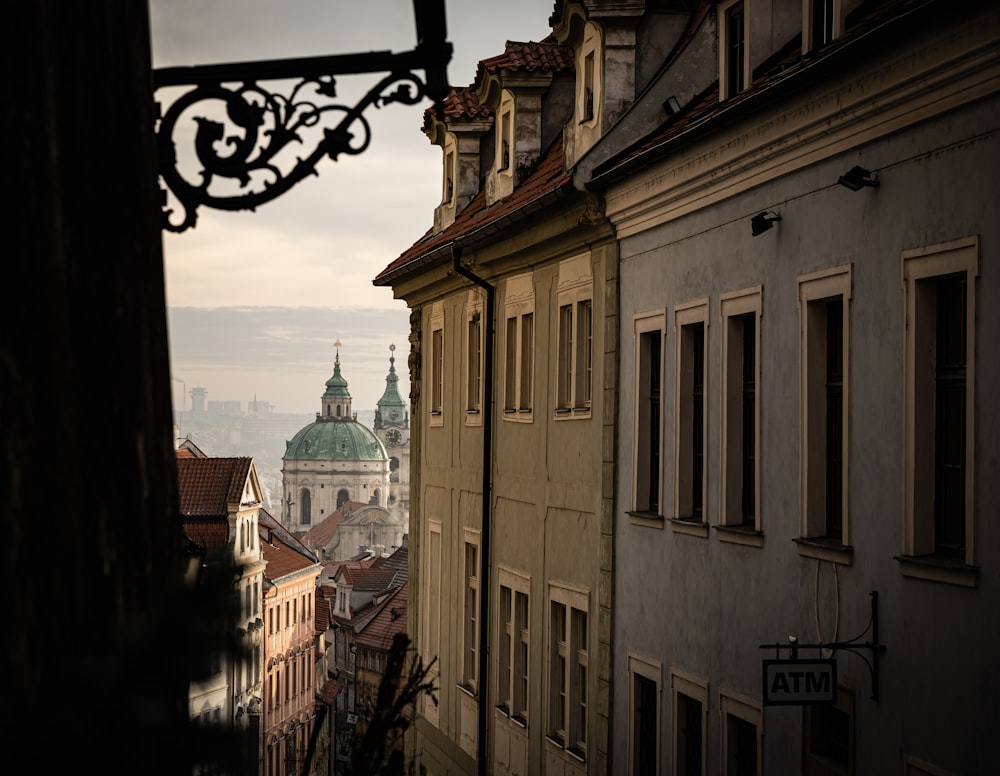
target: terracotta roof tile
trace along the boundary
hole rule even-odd
[[[345,687],[344,683],[335,679],[329,678],[317,689],[316,695],[317,699],[326,704],[332,705]]]
[[[506,41],[504,54],[479,61],[475,83],[479,84],[487,74],[494,74],[500,71],[525,71],[532,72],[538,70],[553,72],[571,70],[575,68],[573,50],[569,46],[560,46],[551,35],[539,42],[524,42]]]
[[[362,502],[348,501],[328,516],[324,520],[310,528],[302,537],[307,546],[318,549],[328,546],[333,538],[342,519],[367,505]]]
[[[372,649],[387,650],[391,647],[393,638],[398,633],[406,633],[407,608],[408,604],[408,584],[400,586],[387,598],[380,604],[377,613],[372,617],[361,631],[355,636],[355,640],[360,646]]]
[[[394,274],[411,264],[420,265],[422,259],[444,246],[492,226],[499,226],[518,211],[527,210],[544,197],[561,189],[572,187],[572,174],[564,169],[562,137],[560,133],[540,161],[534,172],[507,197],[487,207],[484,188],[480,191],[449,227],[437,234],[427,233],[389,265],[373,281],[376,286],[389,285]]]
[[[331,617],[331,610],[329,600],[321,595],[315,596],[315,606],[314,613],[315,628],[317,632],[324,632],[330,627]]]
[[[252,459],[248,457],[218,458],[191,458],[177,457],[177,464],[180,511],[183,516],[203,516],[228,517],[229,504],[239,503],[250,471]]]
[[[261,531],[261,545],[263,557],[266,562],[265,574],[269,580],[276,581],[283,577],[299,572],[317,564],[315,558],[302,550],[284,542],[277,534],[270,534],[270,544],[265,539],[266,535],[265,530]]]

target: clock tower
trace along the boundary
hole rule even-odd
[[[408,518],[409,502],[410,438],[409,410],[407,404],[401,397],[398,390],[398,378],[394,364],[395,345],[390,345],[390,365],[386,380],[386,389],[377,404],[373,429],[376,436],[382,441],[388,454],[390,466],[390,477],[388,509]]]

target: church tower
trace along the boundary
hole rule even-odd
[[[386,380],[386,389],[377,404],[374,425],[374,433],[382,442],[388,454],[390,474],[388,509],[408,521],[409,501],[410,439],[409,411],[406,403],[401,397],[398,390],[398,378],[394,364],[395,344],[390,346],[390,365]]]

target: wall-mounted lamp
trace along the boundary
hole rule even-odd
[[[872,175],[871,171],[859,166],[854,166],[845,174],[838,179],[839,184],[853,191],[857,191],[865,187],[878,187],[879,183]]]
[[[780,216],[772,211],[764,211],[752,217],[751,221],[752,235],[756,236],[771,229],[775,221],[781,220]]]
[[[676,97],[672,95],[664,101],[663,106],[664,110],[670,115],[675,115],[680,112],[680,106]]]

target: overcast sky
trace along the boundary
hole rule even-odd
[[[415,106],[391,105],[365,113],[372,126],[371,144],[363,154],[319,162],[318,173],[254,212],[199,211],[197,228],[178,234],[163,232],[175,406],[195,385],[206,388],[209,400],[269,400],[278,412],[316,412],[332,366],[335,340],[341,340],[341,362],[357,410],[372,408],[384,389],[390,345],[395,343],[401,394],[407,396],[408,310],[388,289],[373,287],[372,278],[428,230],[441,195],[441,153],[420,130],[427,101]],[[153,65],[159,67],[389,50],[404,52],[416,44],[411,0],[150,0]],[[501,54],[506,40],[540,40],[550,33],[551,0],[452,0],[446,4],[448,36],[455,50],[448,77],[453,86],[472,84],[479,60]],[[373,87],[378,75],[338,78],[339,95]],[[162,90],[157,96],[165,110],[178,93]]]

